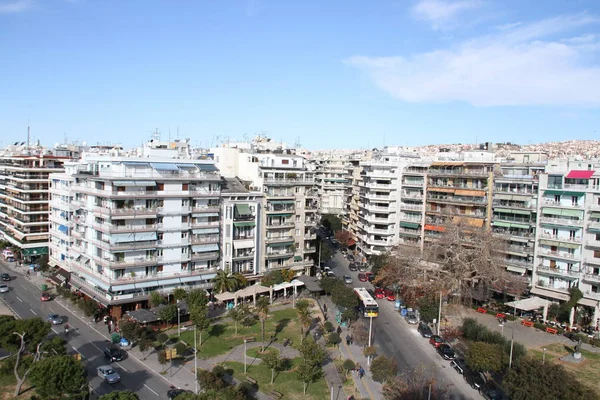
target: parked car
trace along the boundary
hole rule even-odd
[[[336,274],[330,270],[329,270],[325,272],[325,274],[328,278],[329,277],[335,278],[336,276]]]
[[[16,258],[12,257],[9,257],[5,259],[7,260],[5,261],[10,262],[16,262]]]
[[[351,262],[349,265],[349,270],[352,271],[357,271],[358,269],[357,265],[355,263]]]
[[[174,389],[172,389],[167,392],[167,398],[170,400],[172,400],[176,398],[180,395],[186,393],[194,393],[190,390],[186,390],[178,388]]]
[[[484,399],[491,400],[502,400],[504,399],[504,395],[501,389],[497,387],[494,383],[488,382],[481,390],[480,392]]]
[[[12,278],[11,277],[8,273],[4,273],[0,274],[0,279],[3,281],[11,281]]]
[[[417,329],[421,336],[425,338],[431,338],[433,335],[433,333],[431,329],[428,324],[424,322],[420,322]]]
[[[347,257],[348,261],[353,262],[355,261],[355,259],[354,255],[350,254],[349,253]]]
[[[375,274],[374,274],[371,272],[366,272],[366,275],[369,282],[373,282],[375,278]]]
[[[389,289],[385,289],[385,298],[389,301],[395,301],[396,299],[395,292]]]
[[[381,288],[376,288],[374,294],[375,292],[375,298],[377,299],[381,299],[385,298],[385,290]]]
[[[10,291],[10,287],[7,285],[3,284],[1,285],[0,286],[0,293],[8,293]]]
[[[52,296],[48,293],[42,293],[41,298],[40,298],[42,302],[49,301],[53,300],[52,299]]]
[[[358,264],[358,270],[362,272],[363,272],[367,271],[369,267],[368,266],[367,264]]]
[[[437,347],[437,351],[440,355],[443,358],[447,360],[453,360],[456,356],[454,351],[451,346],[445,343],[438,345]]]
[[[362,282],[367,282],[368,280],[367,275],[363,273],[359,273],[358,276],[359,281]]]
[[[485,385],[485,380],[481,373],[474,372],[467,368],[463,368],[463,377],[466,382],[474,389],[480,392]]]
[[[114,347],[110,346],[112,347],[106,347],[103,349],[103,353],[106,358],[110,360],[110,362],[117,361],[122,361],[123,357],[123,353],[118,347]]]
[[[431,344],[436,348],[438,347],[445,342],[443,338],[442,337],[437,335],[434,335],[430,337],[429,343]]]
[[[49,315],[47,320],[53,325],[59,325],[63,323],[63,318],[61,317],[57,314],[49,314]]]
[[[458,372],[459,374],[463,375],[466,369],[468,368],[463,358],[454,358],[456,359],[452,360],[450,364],[452,368]]]
[[[408,314],[405,316],[405,320],[410,324],[414,325],[419,323],[419,319],[416,313],[417,312],[411,311],[406,313]]]
[[[344,275],[344,280],[345,284],[352,284],[353,282],[352,278],[350,276],[346,275]]]
[[[118,372],[113,368],[109,366],[101,366],[97,368],[98,376],[99,376],[107,383],[111,384],[120,382],[120,376]]]

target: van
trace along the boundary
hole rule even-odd
[[[14,253],[9,249],[5,249],[2,251],[2,255],[5,260],[6,260],[10,258],[15,258]]]

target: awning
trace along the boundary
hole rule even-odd
[[[136,187],[143,187],[156,186],[156,182],[154,181],[135,181],[134,183]]]
[[[227,301],[234,300],[235,296],[234,293],[232,293],[227,291],[222,293],[216,294],[214,296],[218,301],[222,302]]]
[[[278,213],[276,214],[271,214],[268,216],[273,217],[286,217],[294,215],[291,213]]]
[[[135,186],[135,182],[133,181],[114,181],[113,184],[113,186],[120,187]]]
[[[516,209],[511,211],[513,212],[511,213],[516,214],[525,215],[529,215],[533,212],[530,210],[524,210]]]
[[[301,262],[303,260],[302,256],[300,256],[296,255],[295,257],[294,255],[294,261],[297,262]]]
[[[219,233],[219,228],[203,228],[201,229],[193,229],[192,232],[194,234],[212,234]]]
[[[572,249],[578,249],[580,248],[580,244],[575,243],[571,243],[561,242],[558,246],[558,247],[562,247]]]
[[[199,214],[199,217],[216,217],[220,215],[218,212],[212,212],[202,213],[194,212],[194,214]]]
[[[563,209],[561,215],[564,216],[573,217],[581,219],[583,218],[583,211],[581,210],[575,210],[567,209]]]
[[[426,189],[428,190],[426,191],[433,192],[438,192],[449,193],[453,193],[457,190],[456,189],[450,188],[445,188],[431,187]]]
[[[121,163],[124,165],[134,167],[144,167],[149,165],[149,163],[148,162],[134,161],[125,161]]]
[[[549,189],[548,190],[544,190],[544,194],[557,195],[563,195],[565,192],[563,190]]]
[[[455,195],[469,196],[476,197],[481,197],[485,196],[485,191],[481,190],[470,190],[458,189],[455,191]]]
[[[240,249],[253,248],[255,243],[254,244],[254,240],[250,239],[245,239],[247,240],[234,240],[233,245],[235,250],[236,249]]]
[[[347,243],[347,247],[350,247],[356,244],[356,240],[352,239],[349,239]]]
[[[142,241],[152,241],[157,240],[157,232],[139,232],[135,233],[112,234],[110,237],[110,244],[125,243],[135,242]]]
[[[158,280],[158,282],[161,286],[177,284],[180,284],[181,282],[179,278],[170,278],[172,279]]]
[[[589,179],[594,175],[595,171],[589,170],[571,170],[565,178],[572,179]]]
[[[547,207],[543,207],[543,214],[558,215],[558,216],[562,215],[562,209],[551,208]]]
[[[179,171],[179,169],[176,164],[170,163],[150,163],[151,167],[156,170],[163,171]]]
[[[498,193],[500,194],[494,194],[494,198],[500,200],[512,200],[513,198],[513,196],[509,194],[502,194]]]
[[[547,240],[542,239],[541,241],[540,239],[540,244],[550,246],[557,246],[557,243],[553,241]]]
[[[196,165],[191,163],[189,164],[180,164],[179,162],[176,166],[181,169],[196,169]]]
[[[217,244],[208,244],[204,245],[196,245],[192,246],[192,250],[194,253],[205,252],[218,251],[219,249],[219,245]]]
[[[112,285],[112,292],[114,292],[132,290],[136,288],[135,284],[126,284],[122,285]]]
[[[444,232],[445,231],[445,227],[441,226],[432,225],[428,224],[427,223],[424,227],[425,230],[433,231]]]
[[[528,269],[520,267],[512,266],[507,266],[507,270],[513,272],[519,273],[520,274],[524,274],[527,270]]]
[[[63,225],[59,225],[57,229],[64,234],[67,235],[68,233],[69,228],[67,226]]]
[[[512,225],[508,222],[502,221],[494,221],[493,224],[494,227],[498,226],[499,227],[505,227],[510,228],[511,226]]]
[[[199,163],[195,164],[198,168],[204,171],[217,171],[218,169],[214,164],[210,163]]]
[[[509,213],[513,213],[513,210],[504,208],[494,208],[493,211],[496,212]]]
[[[600,212],[593,212],[590,214],[590,218],[600,219]]]
[[[137,282],[135,283],[135,287],[138,288],[142,288],[157,287],[159,286],[158,281],[152,280],[153,281]]]
[[[509,302],[504,305],[524,311],[530,311],[537,310],[541,308],[549,306],[551,302],[547,300],[535,296],[525,299]]]
[[[530,229],[530,226],[526,224],[512,223],[509,225],[513,228],[524,229]]]
[[[596,307],[600,306],[600,302],[597,300],[583,298],[578,301],[578,304],[590,307]]]
[[[248,227],[255,226],[255,222],[253,221],[245,221],[235,222],[234,220],[233,225],[236,227]]]
[[[418,229],[420,225],[419,223],[414,222],[400,221],[400,226],[403,227],[415,229]]]
[[[23,256],[35,256],[44,255],[48,254],[48,248],[46,247],[37,247],[33,248],[25,248],[21,249],[21,252]]]
[[[555,299],[559,299],[565,301],[569,300],[569,295],[555,292],[555,291],[550,290],[534,286],[530,291],[531,293],[536,294],[542,296],[549,297]]]
[[[235,204],[235,212],[239,215],[250,215],[252,214],[250,208],[247,204]]]

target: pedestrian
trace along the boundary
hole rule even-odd
[[[350,334],[350,345],[354,344],[353,343],[353,334]]]
[[[323,310],[326,314],[327,312],[327,305],[325,304],[323,304]]]
[[[346,343],[348,347],[351,343],[351,340],[350,335],[346,335]]]
[[[340,335],[341,335],[342,331],[341,327],[338,325],[337,330],[337,334]]]
[[[359,378],[361,378],[362,379],[365,373],[365,372],[364,368],[360,367],[359,372]]]
[[[108,324],[107,323],[108,333],[111,334],[111,326],[112,325]]]

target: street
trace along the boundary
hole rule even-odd
[[[170,385],[162,376],[158,376],[148,369],[138,360],[125,354],[125,358],[120,362],[115,362],[111,364],[121,376],[121,382],[111,385],[103,382],[98,376],[96,367],[109,364],[101,350],[110,343],[103,335],[108,333],[106,327],[102,322],[95,324],[88,321],[83,321],[54,300],[46,302],[40,301],[41,292],[29,279],[7,266],[5,262],[0,262],[1,272],[8,272],[11,276],[13,281],[5,282],[11,288],[10,292],[1,294],[8,305],[23,319],[34,317],[39,317],[46,321],[49,314],[55,313],[61,316],[64,321],[62,325],[56,325],[52,327],[54,333],[67,339],[67,348],[70,354],[80,353],[84,361],[92,389],[96,394],[101,395],[117,390],[129,390],[135,393],[142,399],[166,398],[166,392],[170,389]],[[68,323],[70,328],[69,335],[65,338],[64,327]]]
[[[394,310],[394,303],[386,300],[379,300],[379,316],[373,319],[374,344],[378,350],[378,354],[392,355],[396,359],[400,372],[406,369],[412,369],[422,366],[429,369],[434,369],[437,387],[444,388],[450,392],[450,398],[458,400],[478,399],[482,397],[464,381],[463,377],[450,367],[450,361],[443,360],[429,343],[428,339],[422,338],[416,329],[417,325],[409,325],[402,317],[398,311]],[[336,251],[333,257],[328,264],[339,279],[344,275],[350,275],[353,280],[352,287],[364,287],[373,290],[373,285],[367,282],[359,282],[358,277],[359,272],[351,272],[348,268],[348,262],[340,251]],[[330,241],[325,242],[331,246]]]

